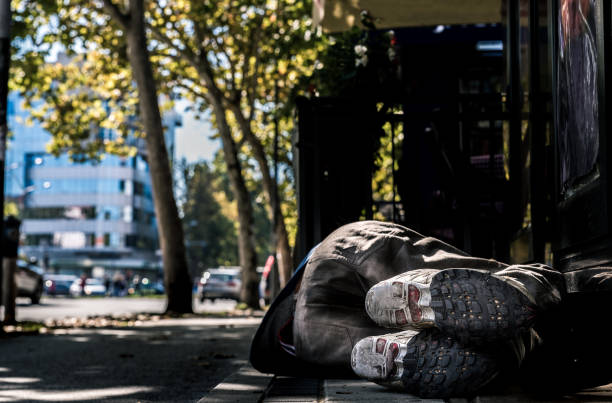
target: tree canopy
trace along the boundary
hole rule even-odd
[[[145,44],[158,93],[170,100],[178,96],[190,99],[200,111],[209,109],[224,145],[224,156],[238,211],[241,252],[241,265],[254,275],[246,276],[245,286],[255,290],[254,264],[257,260],[252,226],[254,221],[252,190],[263,194],[254,198],[268,205],[268,218],[276,223],[275,233],[282,280],[287,280],[291,270],[290,235],[295,232],[295,205],[290,164],[291,132],[290,97],[302,76],[312,74],[318,52],[324,44],[311,26],[310,3],[292,0],[152,1],[132,0],[124,4],[106,0],[72,0],[36,2],[29,0],[16,0],[16,22],[19,26],[12,87],[23,92],[35,115],[54,136],[49,150],[54,153],[68,152],[73,158],[101,158],[104,152],[130,154],[143,130],[142,121],[133,117],[143,115],[142,90],[134,68],[141,65],[129,57],[137,42],[132,26],[142,19],[147,39]],[[278,127],[282,185],[276,188],[271,170],[272,139]],[[52,56],[60,47],[69,56],[57,64]]]

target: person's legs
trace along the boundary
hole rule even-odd
[[[366,297],[366,311],[373,321],[382,327],[404,329],[418,329],[434,327],[464,343],[487,343],[506,340],[518,336],[531,328],[539,311],[544,311],[559,303],[564,292],[563,278],[561,274],[543,265],[510,266],[494,273],[485,270],[463,269],[450,269],[440,270],[422,269],[410,271],[380,282],[369,290]]]
[[[495,284],[502,282],[528,291],[527,298],[530,304],[534,295],[538,306],[538,298],[554,304],[556,298],[548,298],[546,288],[552,295],[560,282],[548,278],[556,278],[554,271],[546,269],[540,274],[541,268],[527,268],[511,266],[488,259],[475,258],[437,239],[426,237],[399,225],[369,221],[350,224],[340,228],[324,240],[308,260],[300,286],[292,288],[289,293],[282,292],[284,300],[275,302],[267,314],[253,342],[251,361],[256,368],[269,372],[289,374],[296,369],[303,376],[327,376],[351,371],[351,353],[355,345],[362,339],[389,333],[388,329],[380,326],[369,317],[364,309],[367,291],[380,282],[403,273],[428,269],[434,274],[446,269],[475,269],[489,273],[494,273]],[[279,343],[281,331],[294,341],[289,353],[282,348],[289,340],[285,338]],[[463,344],[450,338],[457,354],[449,357],[459,357],[458,351],[467,351]],[[286,363],[275,369],[276,354],[280,349]],[[522,343],[516,341],[514,349],[521,355]],[[440,343],[430,351],[443,351],[444,346]],[[499,349],[512,352],[514,347],[505,345]],[[471,382],[472,385],[480,385],[486,380],[484,374],[480,382]],[[488,354],[478,350],[482,356]],[[415,350],[417,357],[421,350]],[[452,365],[460,365],[458,360]]]
[[[327,237],[317,248],[308,261],[300,289],[297,293],[293,329],[296,357],[308,362],[324,365],[350,368],[350,359],[353,346],[364,337],[388,333],[387,329],[378,325],[369,318],[364,308],[366,294],[371,287],[384,280],[408,271],[427,269],[435,273],[443,269],[454,268],[472,268],[493,271],[504,269],[507,265],[488,259],[475,258],[435,238],[426,237],[400,225],[371,221],[346,224]]]
[[[516,372],[526,355],[538,347],[542,341],[532,327],[536,314],[554,311],[565,291],[562,274],[542,265],[523,265],[508,267],[495,273],[474,269],[416,270],[407,272],[383,281],[371,288],[366,297],[366,310],[371,318],[381,326],[408,330],[404,332],[364,338],[354,348],[352,354],[352,368],[359,376],[384,385],[399,386],[408,392],[424,397],[444,397],[474,394],[497,376],[503,369],[506,381],[516,380]],[[495,382],[498,387],[504,385],[503,379]],[[386,349],[388,343],[396,347]],[[441,345],[440,340],[444,340],[447,346]]]

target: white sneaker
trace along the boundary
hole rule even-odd
[[[473,344],[504,340],[530,328],[535,316],[535,307],[527,296],[509,282],[486,271],[470,269],[457,269],[437,270],[421,269],[407,272],[378,283],[367,292],[365,305],[366,310],[371,319],[382,327],[405,329],[420,329],[436,327],[446,334],[464,343]]]
[[[442,397],[471,395],[484,386],[497,375],[497,362],[490,355],[469,349],[451,338],[442,334],[436,328],[420,331],[409,330],[393,334],[367,337],[358,342],[352,350],[351,365],[354,372],[361,377],[388,387],[399,388],[409,393],[424,397]]]

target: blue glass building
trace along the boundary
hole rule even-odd
[[[21,99],[15,92],[9,95],[8,110],[8,121],[12,136],[7,147],[5,179],[5,193],[7,201],[13,201],[20,207],[22,221],[21,232],[21,252],[26,255],[36,257],[48,271],[77,274],[85,273],[99,277],[118,271],[147,272],[159,274],[161,266],[158,250],[158,239],[147,156],[143,139],[134,139],[138,152],[136,156],[125,158],[107,154],[101,162],[73,162],[65,155],[56,158],[44,151],[52,136],[38,124],[24,125],[29,113],[21,108]],[[174,152],[174,130],[181,125],[181,116],[175,113],[169,113],[164,116],[167,144],[171,159]]]

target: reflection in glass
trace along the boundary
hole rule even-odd
[[[558,99],[557,108],[557,120],[560,161],[560,172],[562,192],[566,193],[571,187],[577,184],[581,178],[595,170],[599,148],[598,94],[597,81],[597,64],[595,13],[596,0],[560,0],[558,39],[559,45],[557,64],[558,69],[557,90]]]

